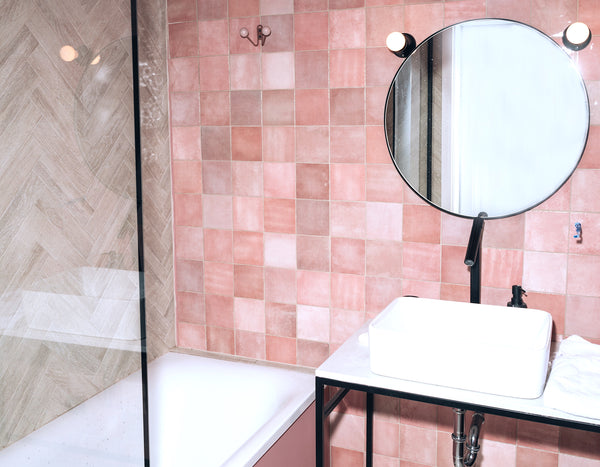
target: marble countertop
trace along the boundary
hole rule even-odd
[[[600,420],[577,416],[551,408],[545,404],[543,395],[536,399],[525,399],[495,395],[386,377],[371,372],[369,363],[368,324],[366,323],[315,371],[316,377],[373,388],[380,392],[395,391],[414,396],[416,400],[439,399],[444,401],[443,405],[452,405],[451,402],[456,402],[458,407],[478,406],[483,412],[493,413],[518,418],[532,419],[536,421],[558,425],[571,426],[592,431],[600,431]],[[430,400],[434,404],[442,401]]]

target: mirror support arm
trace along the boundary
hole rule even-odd
[[[487,216],[486,212],[482,212],[474,219],[471,231],[464,262],[466,265],[470,267],[470,303],[481,303],[481,246],[484,228],[484,220]]]

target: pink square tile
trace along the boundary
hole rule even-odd
[[[445,283],[441,283],[440,294],[440,299],[445,300],[465,302],[470,302],[470,286],[464,285],[449,284]],[[486,289],[482,289],[482,292]]]
[[[331,199],[335,200],[354,201],[361,201],[365,199],[365,164],[330,164],[331,176]]]
[[[462,218],[444,213],[442,213],[441,218],[442,240],[442,244],[448,244],[461,245],[466,247],[468,242],[472,224],[471,220]]]
[[[341,89],[332,89],[330,92],[330,103],[331,125],[364,125],[365,97],[365,92],[364,88],[345,88]]]
[[[391,457],[398,457],[399,451],[399,444],[400,440],[399,431],[400,427],[398,423],[391,423],[376,419],[374,423],[373,429],[377,434],[373,441],[373,452],[379,454]]]
[[[600,211],[600,171],[587,169],[577,169],[572,177],[571,194],[571,209],[575,211]]]
[[[393,300],[402,295],[402,280],[398,278],[378,277],[366,277],[366,311],[368,314],[368,318],[373,318],[385,308]]]
[[[416,280],[404,279],[402,284],[403,290],[403,295],[411,295],[425,298],[436,299],[440,299],[441,293],[441,286],[439,282],[435,282],[420,280]]]
[[[441,233],[441,215],[439,211],[428,206],[419,205],[405,204],[403,210],[403,240],[409,242],[432,243],[439,244]]]
[[[169,23],[183,22],[188,21],[192,21],[196,20],[196,4],[195,0],[171,0],[167,2],[167,19]]]
[[[364,438],[365,434],[365,417],[349,414],[336,413],[331,414],[330,422],[335,428],[331,433],[331,445],[356,451],[363,451]]]
[[[325,307],[319,307],[303,305],[297,305],[297,337],[302,339],[325,342],[329,342],[330,314],[329,309]]]
[[[559,253],[533,252],[525,251],[523,261],[523,286],[526,290],[551,293],[565,293],[567,284],[567,255]],[[484,268],[489,263],[484,263]],[[518,285],[518,282],[513,283]],[[573,293],[573,291],[568,292]]]
[[[525,214],[526,223],[524,239],[524,248],[527,250],[555,252],[559,253],[566,252],[569,244],[569,214],[565,212],[541,211],[535,210],[530,211]]]
[[[296,164],[296,196],[299,198],[318,199],[329,200],[329,166],[325,164]]]
[[[327,50],[329,37],[328,16],[328,11],[320,11],[322,12],[302,13],[298,13],[294,15],[295,45],[295,51],[314,50]]]
[[[197,22],[186,22],[182,23],[170,24],[168,28],[169,30],[169,46],[170,58],[192,56],[198,56],[199,53]]]
[[[188,92],[184,93],[172,93],[170,96],[170,110],[171,122],[173,126],[191,126],[199,124],[200,111],[199,106],[199,94],[196,92]]]
[[[232,176],[233,194],[239,196],[262,196],[263,192],[263,167],[261,162],[241,161],[234,161],[232,164]]]
[[[296,269],[296,243],[294,235],[281,233],[264,233],[264,250],[265,266],[277,268]]]
[[[297,89],[296,92],[295,110],[296,122],[297,125],[325,125],[329,124],[329,91],[326,89]]]
[[[594,125],[589,127],[589,131],[588,138],[584,154],[578,166],[580,168],[596,169],[600,168],[600,126]]]
[[[173,160],[201,160],[201,134],[200,127],[196,126],[189,127],[172,127],[172,156]]]
[[[351,274],[365,274],[365,241],[357,239],[339,238],[331,238],[331,272]]]
[[[444,25],[451,25],[459,22],[474,19],[481,18],[486,16],[486,0],[461,0],[459,1],[449,2],[444,9]]]
[[[294,12],[294,0],[261,0],[260,3],[261,13],[264,15],[273,15],[290,13]]]
[[[568,428],[560,427],[559,438],[559,450],[561,454],[566,454],[583,457],[600,461],[600,452],[597,447],[600,445],[600,433],[592,432],[587,432]]]
[[[227,41],[221,40],[215,40],[215,38],[223,38],[228,36],[228,22],[225,18],[221,20],[207,21],[199,21],[198,24],[199,36],[200,56],[219,55],[227,55],[229,51],[229,47]]]
[[[271,335],[292,338],[296,338],[296,306],[291,304],[284,304],[267,302],[265,307],[266,323],[266,333]]]
[[[332,446],[330,449],[331,455],[331,463],[332,467],[360,467],[365,465],[365,452],[352,450]],[[377,463],[377,455],[374,455],[374,465],[381,467],[388,467],[384,464],[381,465]]]
[[[415,38],[418,44],[419,43],[435,32],[442,28],[444,24],[444,4],[440,3],[432,3],[428,4],[424,4],[406,5],[405,10],[405,30],[410,32]]]
[[[366,42],[368,47],[386,47],[386,38],[392,32],[398,31],[403,32],[401,30],[404,23],[404,5],[394,5],[392,6],[385,6],[381,8],[367,8],[366,13]]]
[[[369,201],[375,201],[399,203],[403,201],[403,183],[394,166],[390,164],[367,164],[366,171],[366,199]]]
[[[233,214],[232,197],[230,196],[212,195],[205,195],[203,198],[203,209],[204,219],[203,224],[205,228],[210,228],[229,230],[233,229]]]
[[[524,258],[522,250],[516,250],[484,248],[482,252],[482,284],[485,286],[510,289],[513,284],[526,283],[526,278],[529,278],[535,285],[530,289],[545,292],[559,292],[559,290],[553,290],[545,289],[541,290],[536,286],[540,282],[527,275],[526,277],[524,264],[528,261]],[[552,257],[560,264],[565,258],[561,260],[556,257]],[[553,283],[557,285],[558,275]],[[529,259],[534,261],[530,266],[536,263],[531,256]],[[552,288],[552,281],[547,285]],[[533,273],[532,269],[528,269],[529,273]],[[529,290],[525,284],[524,289]],[[525,251],[525,256],[529,253]]]
[[[559,31],[563,31],[566,26],[566,18],[571,19],[573,22],[577,16],[577,2],[573,1],[547,2],[545,1],[541,4],[534,0],[531,11],[531,19],[529,24],[549,34],[553,34]]]
[[[200,350],[206,350],[207,346],[206,339],[206,326],[192,323],[178,322],[177,325],[177,343],[178,347]]]
[[[296,304],[296,275],[295,270],[269,267],[265,267],[265,299],[269,302],[287,304]]]
[[[362,311],[342,310],[334,309],[331,311],[330,340],[332,343],[341,344],[345,342],[354,332],[361,327],[365,320],[365,313]]]
[[[241,28],[247,28],[253,41],[256,41],[257,33],[257,27],[260,22],[260,18],[256,16],[250,16],[252,17],[234,18],[230,18],[229,25],[229,40],[230,54],[234,54],[253,53],[257,54],[262,51],[248,40],[241,37],[239,32]]]
[[[176,291],[198,292],[203,293],[203,262],[199,261],[181,260],[177,260],[175,266]]]
[[[466,250],[466,246],[456,246],[442,245],[441,276],[441,281],[452,284],[467,285],[470,283],[470,276],[468,267],[464,265],[464,261]]]
[[[266,343],[266,359],[270,361],[289,364],[296,364],[296,339],[293,338],[265,335]]]
[[[349,310],[361,311],[365,309],[365,277],[361,275],[339,274],[331,273],[331,306],[338,308]]]
[[[261,333],[242,331],[235,331],[235,354],[243,357],[254,358],[261,360],[266,359],[266,352],[265,335]]]
[[[261,87],[260,76],[260,58],[258,54],[238,54],[229,56],[230,66],[230,76],[231,90],[245,90],[260,89]]]
[[[295,198],[296,190],[296,168],[295,164],[284,162],[268,162],[263,165],[264,187],[264,196],[275,198]]]
[[[236,265],[234,267],[234,293],[236,297],[252,298],[262,300],[264,297],[264,285],[263,268],[261,267],[246,265]]]
[[[331,50],[329,56],[329,86],[332,88],[341,88],[364,87],[365,81],[365,49],[340,49],[338,50]]]
[[[200,120],[203,125],[230,125],[230,109],[229,92],[202,92],[200,95]]]
[[[367,239],[391,240],[402,241],[403,221],[403,208],[402,204],[392,203],[366,202],[366,213]]]
[[[371,276],[402,277],[402,242],[379,240],[370,240],[366,242],[366,275]]]
[[[600,297],[583,297],[575,295],[569,295],[567,298],[567,312],[565,318],[565,327],[564,331],[568,335],[576,334],[581,336],[593,338],[600,338],[600,321],[596,318],[600,304]]]
[[[517,420],[505,417],[498,416],[496,415],[486,414],[485,420],[486,426],[486,439],[509,444],[515,444],[516,440]]]
[[[328,6],[328,0],[294,0],[294,12],[309,11],[314,11],[327,10]]]
[[[565,336],[565,314],[568,307],[567,297],[562,294],[553,294],[539,293],[528,291],[526,301],[527,305],[531,308],[543,310],[548,312],[552,315],[553,323],[553,331],[552,340],[557,341],[560,336]]]
[[[589,100],[589,101],[594,104],[590,106],[590,125],[600,125],[600,105],[596,104],[600,101],[600,81],[588,81],[586,84]]]
[[[266,161],[291,162],[295,162],[295,132],[293,127],[263,127],[262,135],[263,137],[262,145],[263,151],[263,160]]]
[[[318,368],[329,356],[329,346],[327,343],[302,340],[297,340],[297,364],[299,365]]]
[[[384,85],[367,87],[366,92],[366,125],[381,125],[383,122],[383,111],[387,99],[388,87]]]
[[[330,136],[331,144],[331,162],[358,163],[364,163],[365,159],[366,141],[366,136],[364,127],[356,126],[351,126],[347,127],[332,127]]]
[[[234,197],[233,204],[233,225],[236,230],[242,230],[263,232],[264,227],[264,216],[263,199],[254,197]]]
[[[265,321],[265,305],[264,301],[237,297],[234,300],[234,312],[235,328],[241,330],[262,333],[264,333],[266,328]]]
[[[391,164],[392,163],[386,142],[383,126],[366,126],[366,139],[367,143],[366,156],[367,163]]]
[[[199,324],[206,324],[206,320],[204,304],[204,295],[199,293],[185,292],[177,292],[176,294],[177,306],[176,313],[178,321]]]
[[[416,401],[404,400],[400,400],[399,403],[400,418],[399,420],[401,424],[416,426],[428,429],[437,429],[438,409],[439,408],[434,405]]]
[[[493,220],[493,224],[494,228],[487,231],[484,237],[483,245],[486,247],[507,248],[523,248],[523,241],[525,226],[525,215],[519,215],[506,218]]]
[[[271,33],[261,50],[266,53],[283,52],[293,52],[294,48],[293,14],[281,14],[265,16],[263,15],[268,14],[263,11],[261,21],[263,25],[271,28]]]
[[[203,193],[210,194],[232,194],[232,179],[231,162],[227,161],[205,161],[202,163],[203,183]]]
[[[202,196],[194,194],[181,194],[173,193],[174,221],[175,225],[186,226],[202,227]]]
[[[291,234],[295,233],[295,224],[296,220],[295,209],[295,200],[291,199],[274,199],[266,198],[264,201],[264,224],[265,232],[276,232],[286,234]],[[296,267],[295,263],[292,267]]]
[[[295,55],[295,81],[296,89],[328,88],[328,70],[329,64],[327,51],[307,51],[305,52],[297,52]]]
[[[170,60],[168,65],[169,83],[169,92],[192,92],[199,91],[199,77],[198,58],[192,57],[184,57],[180,58],[175,58]]]
[[[559,427],[545,424],[537,423],[525,420],[520,420],[517,422],[518,438],[518,442],[519,446],[545,451],[558,452],[559,432]]]
[[[589,26],[592,31],[600,31],[600,19],[598,14],[600,7],[598,0],[579,0],[578,20],[584,22]]]
[[[172,165],[173,173],[173,191],[176,193],[202,193],[202,163],[199,161],[173,161]]]
[[[229,127],[216,126],[202,126],[201,135],[201,140],[202,156],[203,160],[215,160],[230,161],[232,157],[231,154],[230,129]]]
[[[176,226],[174,230],[174,239],[176,258],[179,258],[191,260],[198,260],[200,261],[204,259],[203,238],[203,228],[193,227]]]
[[[558,453],[554,452],[541,451],[524,447],[517,446],[517,454],[516,461],[517,465],[534,465],[537,467],[559,467],[559,458]]]
[[[251,91],[232,91],[230,95],[231,103],[231,125],[261,125],[261,91]]]
[[[393,79],[400,64],[397,57],[389,52],[386,47],[367,48],[366,59],[366,82],[367,86],[383,86],[388,87]],[[382,123],[383,117],[383,105],[380,109],[380,119],[377,124]]]
[[[262,85],[263,89],[293,89],[295,81],[294,60],[294,56],[293,52],[277,52],[275,53],[265,53],[261,55],[262,71]]]
[[[298,235],[296,238],[297,260],[297,269],[324,271],[328,272],[330,269],[329,260],[330,256],[329,237],[319,236],[308,236]]]
[[[227,0],[202,0],[197,2],[197,12],[199,20],[208,20],[226,18],[227,16]]]
[[[235,355],[234,333],[233,329],[225,329],[218,327],[207,326],[207,350],[209,351]]]
[[[258,16],[260,12],[260,0],[228,0],[229,4],[229,17],[237,17]]]
[[[408,461],[423,463],[426,465],[435,465],[437,453],[436,440],[436,431],[434,430],[408,425],[400,424],[400,445],[399,450],[401,458]],[[415,450],[413,446],[419,446],[421,449]],[[508,466],[508,464],[499,464],[494,465],[503,465]]]
[[[531,17],[532,7],[530,1],[514,0],[487,0],[487,16],[494,18],[504,18],[516,20],[527,23],[527,24],[531,23]]]
[[[229,90],[229,57],[225,55],[213,56],[201,57],[199,63],[200,91],[216,91]]]
[[[600,282],[597,280],[600,276],[600,263],[598,256],[586,255],[577,255],[571,254],[568,258],[567,293],[571,295],[600,296]],[[548,264],[545,271],[548,276],[554,271],[555,276],[559,272],[554,269],[556,265]],[[563,269],[559,271],[564,274],[564,269],[566,265],[561,263]],[[559,291],[564,292],[564,289]]]
[[[233,236],[233,255],[235,263],[260,266],[264,265],[263,242],[263,234],[258,232],[234,231]]]
[[[366,238],[366,203],[360,202],[340,202],[336,201],[331,203],[331,235],[339,237],[362,238]]]
[[[298,199],[296,202],[296,229],[298,234],[313,235],[329,235],[329,201],[306,200]]]
[[[279,90],[263,91],[262,96],[263,125],[294,125],[294,91],[290,89],[291,90]]]
[[[260,127],[233,127],[231,130],[232,154],[232,159],[239,161],[262,161],[262,136]]]
[[[365,0],[330,0],[329,5],[330,9],[337,9],[356,8],[365,6]]]
[[[204,259],[207,261],[232,262],[233,256],[233,243],[232,232],[228,230],[204,229],[204,251],[205,249]]]
[[[334,10],[329,12],[329,47],[332,49],[363,48],[366,44],[365,32],[366,28],[365,9],[349,9],[347,10]]]
[[[211,294],[228,296],[232,296],[234,288],[233,265],[226,263],[220,263],[205,261],[204,266],[205,275],[204,284],[206,294]]]
[[[439,244],[415,243],[405,241],[403,244],[403,278],[410,279],[428,281],[439,281],[441,270],[441,249]]]
[[[297,301],[299,304],[328,307],[330,303],[330,274],[326,272],[316,271],[305,271],[299,270],[296,275],[297,279]]]
[[[296,127],[296,162],[322,163],[329,163],[329,126],[308,126],[306,127]]]

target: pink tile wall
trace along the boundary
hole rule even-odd
[[[178,346],[316,367],[353,332],[396,296],[408,294],[467,302],[469,277],[463,260],[471,222],[442,214],[419,200],[401,181],[388,157],[382,126],[383,107],[388,85],[400,62],[383,47],[389,31],[408,30],[420,41],[439,28],[463,20],[487,16],[517,19],[555,35],[570,21],[583,20],[596,32],[600,30],[600,3],[596,0],[457,0],[453,1],[369,0],[168,0],[169,78],[175,235]],[[592,125],[586,153],[572,180],[547,202],[527,214],[487,223],[483,255],[483,302],[503,305],[509,300],[511,284],[521,284],[528,291],[527,304],[553,313],[555,338],[576,333],[600,343],[597,311],[600,306],[600,132],[600,50],[596,36],[591,45],[576,57],[586,80],[592,106]],[[377,401],[376,466],[449,465],[451,418],[446,409],[383,398]],[[599,436],[493,417],[486,422],[483,465],[600,466]],[[332,437],[332,465],[363,465],[362,433],[364,403],[357,394],[348,404]],[[248,27],[254,39],[258,23],[271,25],[273,32],[261,50],[238,36],[240,27]],[[573,240],[573,223],[584,223],[584,243]]]

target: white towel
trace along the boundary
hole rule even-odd
[[[600,419],[600,345],[593,344],[578,336],[571,336],[561,342],[556,358],[554,359],[543,397],[545,405],[571,414],[594,419]]]

